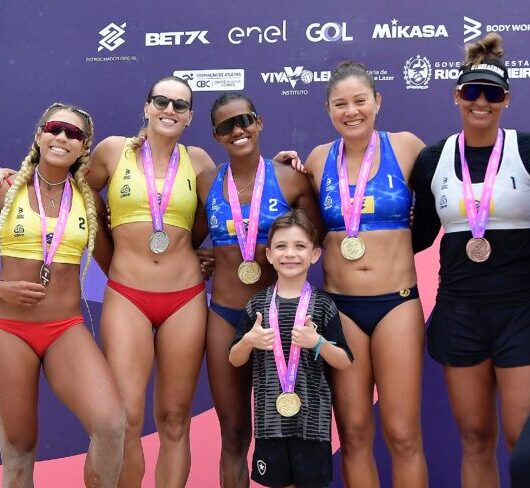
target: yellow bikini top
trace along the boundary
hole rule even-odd
[[[122,224],[137,222],[151,222],[152,218],[149,205],[146,181],[144,173],[139,170],[135,152],[130,147],[132,139],[127,139],[117,167],[108,187],[108,202],[111,212],[111,229]],[[180,161],[169,203],[163,217],[164,224],[172,225],[191,231],[197,206],[196,177],[187,151],[184,145],[179,144]],[[156,187],[160,197],[163,188],[164,179],[156,178]]]
[[[27,184],[20,188],[15,197],[1,233],[1,255],[43,261],[43,254],[41,232],[41,223],[39,213],[31,208],[28,193],[28,188]],[[68,216],[66,228],[60,244],[54,257],[53,262],[76,264],[80,263],[83,251],[87,244],[88,238],[88,229],[86,212],[82,195],[75,183],[71,178],[72,192],[71,208]],[[50,245],[58,218],[46,217],[47,240]]]

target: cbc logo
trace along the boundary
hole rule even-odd
[[[328,42],[343,41],[352,41],[353,37],[348,35],[346,22],[339,23],[333,22],[329,22],[324,24],[313,23],[308,26],[306,30],[306,36],[309,41],[314,42],[319,42],[324,41]]]
[[[199,80],[196,82],[196,86],[199,88],[210,88],[210,80]]]

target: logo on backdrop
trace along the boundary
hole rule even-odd
[[[405,63],[403,71],[405,83],[407,89],[419,89],[423,90],[428,88],[428,85],[431,78],[432,70],[430,61],[426,57],[417,55],[408,59]]]
[[[483,30],[483,24],[479,21],[470,17],[464,16],[464,43],[469,42],[481,36],[483,32],[487,33],[492,32],[504,33],[507,32],[519,33],[521,32],[526,33],[530,32],[530,23],[516,24],[489,24],[485,25]]]
[[[237,45],[241,44],[245,41],[250,40],[259,44],[266,43],[273,44],[279,41],[287,42],[287,21],[283,20],[280,25],[272,25],[264,27],[259,26],[241,27],[238,26],[230,28],[227,35],[229,43]]]
[[[171,46],[190,45],[194,43],[210,44],[210,42],[206,36],[209,31],[179,31],[175,32],[161,32],[159,33],[153,32],[145,34],[145,46]]]
[[[482,23],[476,20],[469,17],[464,16],[464,44],[480,36],[481,34]]]
[[[222,69],[220,70],[194,70],[174,71],[172,75],[185,79],[189,84],[193,91],[221,91],[244,90],[245,69]]]
[[[105,49],[111,52],[118,48],[120,46],[126,42],[122,37],[125,33],[126,21],[120,25],[118,25],[112,22],[99,31],[99,33],[102,37],[99,42],[98,53],[104,49]]]
[[[341,42],[353,41],[353,36],[348,35],[346,22],[339,23],[333,22],[328,22],[323,24],[315,23],[310,24],[306,29],[306,36],[308,40],[315,43],[323,41],[330,42],[343,41]]]
[[[428,38],[449,37],[446,27],[442,24],[438,25],[431,24],[425,25],[399,25],[399,20],[393,18],[390,23],[376,24],[372,34],[372,38],[387,38],[391,39],[412,38]]]
[[[432,62],[433,68],[433,80],[457,80],[462,62],[459,60],[436,60]],[[526,59],[513,59],[511,60],[505,60],[504,63],[508,70],[509,76],[512,79],[530,79],[530,60]]]
[[[300,81],[302,85],[306,85],[317,82],[326,82],[330,79],[331,71],[315,71],[307,69],[303,66],[290,67],[286,66],[281,72],[262,72],[261,75],[262,79],[265,84],[289,84],[293,90],[283,90],[281,95],[306,95],[309,93],[307,89],[295,89]]]

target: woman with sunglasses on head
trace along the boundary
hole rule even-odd
[[[29,152],[10,186],[5,183],[0,189],[1,212],[0,218],[1,266],[0,297],[0,448],[3,465],[3,486],[32,487],[38,428],[37,409],[39,376],[41,365],[51,388],[59,398],[81,421],[91,440],[84,468],[84,480],[87,487],[115,487],[122,462],[125,417],[117,388],[108,365],[83,321],[81,313],[79,268],[84,247],[89,250],[81,281],[85,276],[94,246],[104,242],[104,232],[97,233],[98,215],[92,193],[84,177],[93,131],[92,121],[87,113],[75,107],[56,103],[44,112]],[[105,215],[103,203],[98,202],[101,214]]]
[[[198,258],[193,249],[192,230],[197,202],[195,183],[197,174],[215,165],[204,151],[196,147],[186,147],[179,143],[181,135],[192,119],[192,91],[184,80],[171,76],[154,82],[144,105],[144,113],[147,125],[136,138],[110,137],[98,144],[90,161],[88,180],[93,188],[100,191],[107,185],[114,247],[100,326],[104,352],[114,373],[127,413],[124,462],[118,486],[126,488],[140,487],[145,468],[141,441],[146,389],[154,361],[156,361],[155,418],[160,440],[160,449],[155,474],[157,486],[184,486],[190,470],[189,430],[191,414],[190,409],[204,351],[206,319],[206,295]]]
[[[199,175],[197,185],[200,202],[196,221],[207,224],[214,247],[215,267],[207,331],[207,358],[209,378],[215,406],[221,426],[222,446],[220,470],[221,486],[225,488],[249,487],[247,456],[251,435],[251,365],[235,369],[228,361],[228,353],[246,303],[253,295],[276,281],[275,271],[266,259],[265,251],[269,229],[275,218],[295,207],[303,208],[317,227],[321,229],[319,212],[314,193],[307,178],[286,166],[261,157],[259,136],[264,124],[252,101],[245,95],[240,93],[224,93],[216,99],[211,110],[214,139],[228,152],[229,161]]]
[[[443,365],[453,414],[459,427],[463,447],[461,473],[463,487],[499,487],[496,458],[497,426],[496,391],[499,389],[503,428],[509,448],[513,446],[530,412],[530,311],[528,303],[530,285],[530,134],[500,128],[500,118],[510,101],[508,73],[502,59],[502,39],[496,34],[490,34],[467,47],[467,56],[461,68],[454,94],[454,102],[459,108],[463,128],[461,132],[423,150],[417,161],[413,177],[416,196],[413,243],[416,252],[431,246],[442,224],[444,233],[440,249],[440,281],[436,303],[428,331],[428,346],[431,356]]]

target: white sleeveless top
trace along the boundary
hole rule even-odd
[[[488,221],[485,229],[525,229],[530,228],[530,174],[526,171],[518,150],[516,130],[505,130],[503,157],[495,180]],[[457,176],[455,172],[455,147],[457,143],[458,134],[454,134],[447,139],[444,146],[431,183],[431,189],[435,199],[436,209],[445,233],[471,231],[467,218],[463,195],[463,183]],[[482,194],[483,183],[471,184],[477,208]]]

